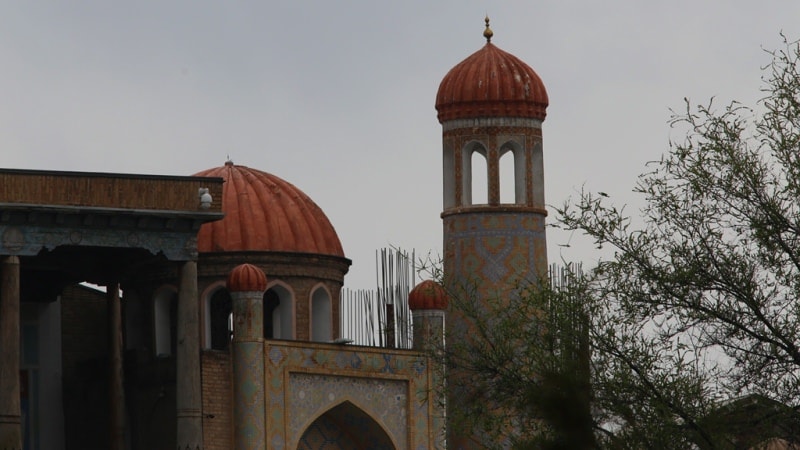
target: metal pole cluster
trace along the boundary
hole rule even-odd
[[[343,337],[352,340],[357,345],[375,346],[393,348],[412,348],[411,314],[408,305],[408,294],[416,283],[416,271],[415,254],[392,249],[376,250],[376,291],[344,289],[341,315],[341,328]]]

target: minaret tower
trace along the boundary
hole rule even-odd
[[[542,80],[526,63],[490,43],[493,35],[487,16],[484,34],[486,44],[448,72],[440,84],[435,105],[443,130],[443,163],[444,287],[452,300],[451,305],[468,302],[472,311],[495,311],[524,289],[537,284],[547,276],[542,135],[542,123],[545,118],[548,99]],[[475,395],[469,374],[450,367],[447,376],[447,449],[452,450],[477,449],[481,431],[473,429],[456,413],[470,410],[463,402],[485,401],[480,395]],[[458,305],[448,312],[446,336],[448,348],[470,340],[473,324]],[[478,175],[478,170],[486,170],[485,185],[477,186]],[[513,170],[506,166],[504,157],[513,159]],[[512,185],[514,192],[501,192],[502,188]]]
[[[518,288],[529,286],[547,274],[543,161],[542,138],[542,123],[545,118],[548,99],[544,85],[534,70],[518,58],[496,47],[491,41],[493,35],[487,16],[484,34],[486,45],[451,69],[440,83],[436,99],[436,107],[443,130],[443,160],[444,200],[442,216],[444,224],[444,261],[445,283],[452,295],[468,293],[485,301],[506,298]],[[501,201],[501,188],[509,177],[513,179],[513,200]],[[487,182],[485,186],[474,186],[473,174],[485,169]],[[473,189],[486,189],[486,201],[473,202]],[[501,158],[513,158],[513,170],[501,171]],[[472,166],[477,159],[481,164],[481,169]]]

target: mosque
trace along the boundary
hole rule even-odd
[[[441,401],[442,380],[426,347],[457,336],[457,328],[445,323],[448,305],[445,291],[470,280],[484,295],[501,296],[522,281],[547,271],[541,127],[549,101],[542,81],[528,65],[494,45],[487,18],[484,46],[451,69],[441,82],[435,103],[443,133],[443,243],[445,287],[426,280],[409,293],[414,339],[412,349],[353,345],[342,332],[342,289],[350,264],[333,225],[316,203],[294,185],[274,175],[231,162],[190,176],[171,176],[0,169],[0,449],[52,450],[69,449],[400,449],[469,448],[465,438],[447,435],[446,410],[459,405]],[[472,177],[475,154],[486,172],[486,203],[472,203]],[[501,176],[514,178],[514,201],[501,203]],[[513,173],[499,173],[503,157],[513,158]]]

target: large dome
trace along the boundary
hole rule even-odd
[[[487,22],[486,45],[451,69],[440,83],[435,104],[440,122],[456,119],[486,117],[520,117],[544,120],[548,103],[548,98],[544,84],[533,69],[517,57],[500,49],[490,42],[491,34]]]
[[[195,176],[221,177],[226,181],[223,185],[223,201],[222,206],[225,216],[222,220],[204,224],[198,234],[198,252],[259,251],[305,253],[345,257],[337,234],[322,209],[304,193],[292,184],[274,175],[244,166],[238,166],[229,161],[224,166],[199,172]]]

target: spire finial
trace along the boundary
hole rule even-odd
[[[485,17],[485,27],[486,27],[483,33],[483,35],[486,39],[489,44],[493,35],[493,31],[491,29],[489,25],[490,20],[487,13]]]

